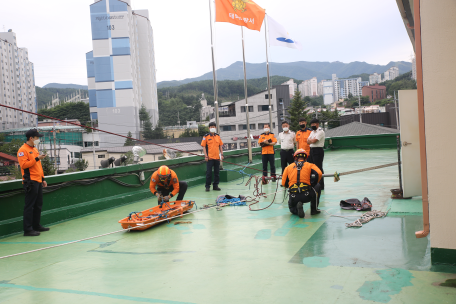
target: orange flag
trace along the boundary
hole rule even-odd
[[[216,22],[226,22],[241,26],[244,26],[252,30],[260,31],[265,15],[265,10],[259,6],[254,2],[250,0],[215,0],[216,14]]]

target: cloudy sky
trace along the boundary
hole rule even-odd
[[[292,37],[303,45],[303,51],[277,47],[270,47],[270,62],[315,61],[339,61],[343,62],[362,61],[374,64],[386,64],[391,61],[409,61],[413,50],[402,21],[395,0],[376,1],[372,0],[257,0],[256,3],[266,9],[267,13],[286,28]],[[0,31],[11,29],[17,34],[18,47],[28,47],[30,60],[35,63],[35,73],[36,83],[39,87],[52,82],[63,83],[87,84],[86,77],[85,53],[92,50],[89,6],[94,0],[4,0],[0,12]],[[208,0],[132,0],[132,9],[148,9],[154,34],[157,77],[158,81],[177,80],[199,76],[212,70],[211,60]],[[217,68],[227,67],[234,62],[242,60],[241,35],[240,27],[225,23],[216,23],[215,28]],[[265,61],[265,48],[263,28],[261,32],[245,30],[246,56],[247,62],[258,63]]]

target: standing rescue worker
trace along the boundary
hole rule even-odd
[[[293,157],[296,140],[295,139],[296,134],[293,131],[289,130],[289,125],[287,121],[283,121],[282,126],[283,132],[279,133],[278,142],[281,146],[280,154],[281,160],[282,174],[287,166],[294,162]]]
[[[318,208],[319,202],[319,198],[321,194],[320,186],[318,183],[322,177],[322,173],[318,167],[314,164],[306,162],[307,156],[307,152],[302,149],[298,149],[294,155],[295,163],[288,166],[285,170],[282,177],[282,185],[289,188],[289,209],[291,213],[297,215],[302,219],[305,215],[303,204],[310,201],[311,203],[311,215],[315,215],[321,213]]]
[[[308,138],[311,133],[311,130],[307,128],[307,122],[305,118],[301,117],[299,120],[300,130],[297,131],[296,134],[297,149],[304,149],[305,151],[309,151],[310,147],[307,141]]]
[[[205,148],[203,149],[206,163],[207,161],[206,172],[206,182],[205,187],[207,192],[210,191],[210,187],[212,182],[212,167],[214,167],[214,175],[213,190],[220,191],[219,185],[219,181],[220,161],[223,160],[223,143],[220,137],[216,132],[216,126],[215,122],[210,122],[209,127],[210,133],[205,134],[202,141],[201,146]]]
[[[24,236],[39,236],[41,232],[50,230],[51,229],[40,225],[40,221],[43,202],[43,187],[47,187],[41,163],[41,160],[46,157],[45,153],[40,155],[37,147],[40,141],[40,137],[45,136],[38,133],[37,129],[31,129],[26,132],[27,141],[18,151],[17,156],[21,169],[23,183],[23,187],[25,191],[25,203],[23,217],[23,224]]]
[[[162,166],[152,174],[150,184],[150,191],[159,198],[159,202],[161,201],[161,197],[166,203],[173,197],[178,194],[176,201],[184,200],[183,199],[188,187],[187,182],[183,181],[179,182],[178,178],[175,172],[166,166]]]
[[[319,126],[319,120],[315,118],[311,120],[311,125],[312,131],[307,141],[310,146],[310,154],[308,160],[308,162],[315,164],[324,174],[323,165],[324,153],[325,133]],[[324,190],[324,178],[320,180],[321,190]]]
[[[269,124],[264,124],[264,133],[261,134],[258,142],[262,148],[262,154],[263,174],[264,178],[268,176],[268,163],[270,164],[271,172],[271,177],[276,178],[276,173],[274,152],[274,148],[273,146],[277,143],[277,139],[275,138],[274,134],[270,132],[270,128]],[[264,184],[264,179],[263,182]]]

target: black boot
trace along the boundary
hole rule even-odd
[[[210,187],[206,187],[206,190],[204,191],[209,192],[210,191]]]
[[[305,217],[305,213],[303,208],[303,204],[302,202],[298,202],[297,205],[298,215],[300,218],[304,218]]]
[[[34,227],[34,231],[42,232],[45,231],[49,231],[50,229],[51,228],[40,226],[35,228]]]
[[[319,201],[314,199],[311,202],[311,215],[316,215],[320,213],[322,212],[318,209]]]
[[[221,188],[218,187],[218,185],[214,185],[213,188],[213,190],[217,191],[221,191]]]
[[[24,231],[24,236],[39,236],[40,234],[41,233],[33,230],[25,232]]]

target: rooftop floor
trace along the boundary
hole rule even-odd
[[[224,207],[221,212],[213,209],[185,216],[182,220],[192,223],[177,225],[165,223],[142,232],[123,232],[87,241],[6,259],[0,261],[0,303],[127,303],[131,302],[164,303],[455,303],[456,289],[444,285],[456,286],[455,269],[430,267],[429,239],[415,239],[414,232],[422,229],[421,200],[391,202],[389,190],[398,186],[397,167],[383,169],[345,176],[337,184],[328,178],[320,206],[325,212],[313,217],[307,211],[304,220],[290,214],[286,202],[282,204],[283,192],[269,210],[250,212],[247,207]],[[51,230],[33,238],[17,235],[0,240],[0,256],[26,251],[119,230],[119,220],[133,211],[140,211],[156,205],[156,199],[149,199],[51,226]],[[327,172],[341,172],[395,162],[397,153],[393,150],[380,150],[370,151],[353,150],[326,153],[325,166]],[[357,211],[340,210],[338,202],[342,199],[369,197],[376,210],[392,210],[386,218],[373,220],[360,228],[345,228],[345,223],[354,221],[356,217],[342,218],[329,215],[360,215]],[[190,188],[185,198],[195,200],[199,207],[214,203],[219,192],[204,192],[204,185]],[[235,195],[251,195],[252,191],[238,180],[220,185],[224,193]],[[265,187],[265,193],[275,192],[275,185],[270,184]],[[272,196],[261,201],[260,207],[267,206],[271,201]]]

